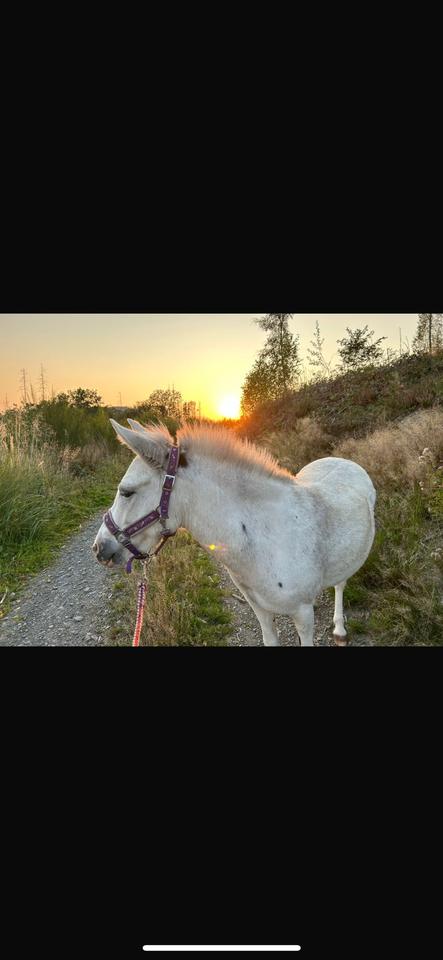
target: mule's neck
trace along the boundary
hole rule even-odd
[[[179,525],[187,529],[202,546],[214,546],[231,559],[244,544],[244,532],[255,510],[262,510],[264,502],[275,497],[281,481],[273,477],[255,475],[237,465],[219,462],[213,458],[200,454],[194,457],[187,468],[180,472],[180,484],[176,485]]]

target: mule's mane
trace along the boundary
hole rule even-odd
[[[286,470],[280,466],[272,454],[250,442],[239,438],[231,431],[223,427],[194,424],[187,424],[177,432],[177,440],[191,460],[193,453],[240,467],[254,474],[265,475],[293,481],[294,477]],[[165,425],[161,424],[155,426],[150,424],[148,428],[150,434],[172,443],[173,439]]]

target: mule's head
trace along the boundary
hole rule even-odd
[[[160,500],[163,482],[169,459],[173,439],[164,427],[145,428],[136,421],[128,420],[132,429],[124,428],[111,418],[111,423],[120,441],[131,449],[136,456],[121,480],[111,509],[114,522],[119,530],[123,530],[157,508]],[[126,564],[133,555],[113,535],[103,521],[92,547],[98,561],[109,567]],[[163,531],[161,524],[157,522],[130,537],[135,547],[142,553],[148,553],[160,542]],[[171,501],[170,517],[167,523],[168,529],[176,530],[178,523],[175,510]]]

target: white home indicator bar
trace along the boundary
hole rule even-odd
[[[301,950],[301,945],[278,945],[274,946],[268,945],[262,946],[254,945],[250,946],[242,945],[215,945],[209,946],[197,945],[193,946],[189,945],[180,946],[176,945],[167,946],[151,945],[142,946],[144,951],[179,952],[202,952],[209,951],[226,952],[224,951],[235,952],[239,951],[246,952],[253,952],[257,951],[264,952],[292,952]]]

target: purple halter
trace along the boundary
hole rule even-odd
[[[122,530],[118,528],[113,519],[111,509],[102,517],[105,524],[116,540],[134,555],[127,563],[125,568],[127,573],[131,572],[133,560],[146,560],[158,553],[168,538],[175,535],[175,531],[170,531],[165,528],[165,523],[168,518],[169,503],[176,476],[180,453],[178,446],[173,446],[170,453],[167,471],[164,479],[159,506],[147,515]],[[130,538],[159,520],[163,527],[162,539],[153,554],[143,554],[133,545]]]

